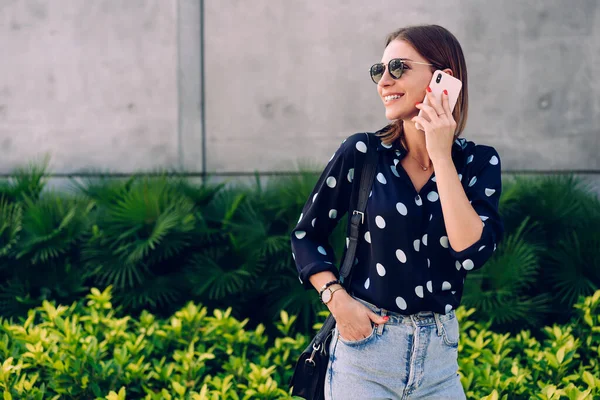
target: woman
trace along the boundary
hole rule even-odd
[[[371,75],[391,123],[371,136],[377,142],[378,162],[376,176],[368,201],[348,292],[336,280],[340,275],[327,237],[348,209],[353,179],[361,176],[363,157],[366,150],[364,133],[352,135],[345,140],[329,162],[303,209],[298,223],[291,235],[293,253],[302,285],[317,290],[337,321],[330,347],[330,359],[325,380],[325,399],[465,399],[458,371],[458,355],[459,327],[455,312],[460,303],[465,278],[469,272],[481,268],[493,253],[503,234],[503,225],[497,210],[501,191],[500,157],[494,148],[458,138],[466,125],[468,104],[467,69],[460,44],[450,32],[440,26],[429,25],[404,28],[389,34],[381,62],[371,67]],[[436,68],[462,80],[463,87],[454,110],[450,113],[447,93],[437,100],[429,91],[428,85]],[[427,93],[431,106],[420,104]],[[416,129],[415,121],[425,130]]]

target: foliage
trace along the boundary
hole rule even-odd
[[[299,331],[308,333],[324,307],[314,292],[300,285],[290,249],[289,235],[318,178],[313,167],[301,169],[296,175],[270,178],[266,184],[257,176],[252,184],[192,184],[191,180],[165,173],[151,176],[137,175],[122,179],[102,177],[74,181],[70,190],[45,190],[47,163],[17,170],[14,177],[0,184],[0,316],[24,316],[28,309],[48,300],[69,303],[78,299],[92,287],[113,287],[113,302],[134,316],[147,309],[159,316],[168,316],[191,300],[213,308],[231,308],[234,317],[241,319],[249,318],[249,327],[263,322],[268,335],[278,332],[272,322],[283,308],[296,316]],[[543,335],[539,327],[567,321],[572,315],[572,306],[579,296],[589,295],[600,287],[600,204],[588,188],[573,177],[560,177],[520,178],[505,182],[500,209],[506,225],[506,237],[486,266],[467,275],[462,304],[477,311],[471,317],[479,321],[491,321],[493,330],[515,333],[530,328],[535,338]],[[329,239],[339,259],[344,249],[346,220],[342,220]]]
[[[93,288],[84,300],[66,307],[46,301],[15,323],[0,318],[0,390],[6,399],[173,399],[290,399],[288,384],[296,358],[311,338],[294,332],[295,317],[281,310],[275,339],[269,339],[262,324],[247,330],[247,320],[240,321],[231,316],[231,309],[208,312],[207,308],[190,302],[167,319],[160,319],[148,312],[142,312],[139,318],[128,316],[120,317],[112,304],[111,292],[109,288],[102,292]],[[475,309],[457,308],[460,324],[459,361],[461,380],[469,399],[587,399],[600,397],[600,290],[595,295],[581,299],[575,306],[576,315],[566,326],[553,325],[543,329],[545,338],[538,342],[527,330],[513,336],[488,331],[489,325],[469,320]]]

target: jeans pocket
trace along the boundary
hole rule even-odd
[[[443,327],[442,337],[444,344],[450,347],[454,348],[458,348],[459,338],[459,326],[458,319],[454,315],[453,317],[442,322],[442,329]]]
[[[340,342],[348,346],[357,346],[362,345],[368,342],[374,338],[376,329],[377,326],[371,321],[372,330],[371,331],[370,335],[362,339],[356,340],[353,341],[344,339],[339,332],[337,325],[336,325],[335,329],[335,333],[339,339]]]

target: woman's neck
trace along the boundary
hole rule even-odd
[[[405,146],[413,158],[414,157],[420,163],[426,166],[430,164],[430,159],[427,151],[426,144],[425,135],[424,131],[418,130],[415,126],[411,121],[403,121],[404,135]]]

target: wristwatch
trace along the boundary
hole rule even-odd
[[[328,287],[320,292],[320,298],[323,304],[327,304],[331,301],[333,297],[333,293],[337,291],[338,290],[343,289],[343,286],[335,284],[330,287]]]

